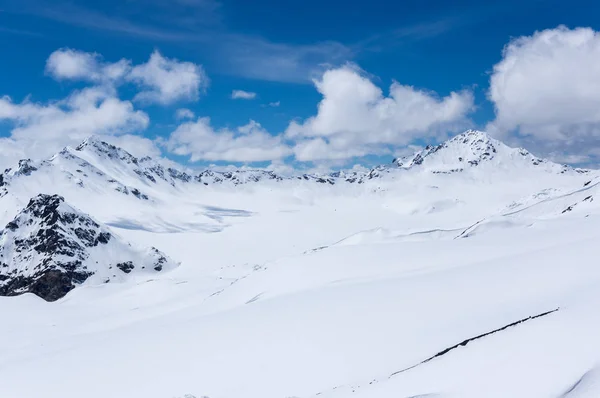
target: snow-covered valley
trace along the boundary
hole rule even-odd
[[[0,271],[0,312],[0,397],[17,398],[124,397],[167,398],[191,396],[215,398],[464,397],[600,397],[600,278],[595,241],[600,230],[600,172],[575,169],[538,158],[522,149],[511,148],[478,131],[468,131],[444,143],[368,171],[285,177],[267,171],[203,172],[198,174],[163,165],[159,159],[137,158],[94,137],[47,160],[23,161],[0,178],[0,217],[3,266]],[[19,287],[8,291],[17,273],[33,280],[50,271],[80,275],[69,279],[64,297],[47,301]],[[54,230],[76,251],[80,263],[65,268],[65,252],[40,254],[33,239]],[[55,210],[31,208],[31,200],[40,194],[59,195],[59,199],[42,196]],[[164,266],[154,272],[157,252],[164,257]],[[97,243],[99,234],[111,234],[107,244]]]

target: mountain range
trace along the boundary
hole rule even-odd
[[[522,148],[512,148],[480,131],[469,130],[437,146],[428,146],[410,156],[394,159],[391,165],[378,166],[364,172],[340,171],[322,174],[302,174],[291,176],[278,175],[274,171],[239,169],[232,171],[219,171],[209,169],[196,173],[167,166],[162,162],[149,156],[138,158],[122,149],[107,143],[96,137],[90,137],[75,148],[67,147],[47,160],[35,161],[24,159],[13,169],[9,168],[0,175],[0,185],[5,196],[11,185],[17,185],[27,177],[42,175],[59,180],[63,183],[95,189],[111,189],[124,195],[132,195],[141,200],[150,199],[144,192],[145,187],[160,187],[169,186],[229,184],[233,186],[258,183],[263,181],[286,182],[296,180],[330,184],[349,183],[362,183],[397,170],[416,170],[437,173],[454,173],[466,171],[476,166],[489,167],[535,168],[547,172],[566,173],[570,172],[585,173],[584,169],[576,169],[538,158]]]

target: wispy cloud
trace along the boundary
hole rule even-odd
[[[131,21],[123,18],[106,15],[100,12],[82,7],[72,4],[62,4],[50,7],[41,5],[27,9],[27,13],[57,22],[89,29],[93,29],[136,36],[138,37],[164,41],[176,41],[193,40],[197,38],[197,35],[180,31],[173,31],[165,29]]]
[[[143,17],[121,11],[114,15],[96,10],[73,3],[60,3],[49,6],[36,0],[24,0],[26,4],[13,12],[25,13],[72,26],[155,41],[175,42],[183,46],[202,48],[205,64],[210,65],[226,74],[264,80],[301,83],[309,83],[322,64],[339,64],[351,58],[353,53],[350,48],[338,42],[331,41],[298,45],[274,42],[259,36],[240,34],[232,32],[220,23],[220,4],[214,0],[175,0],[175,3],[169,3],[168,10],[163,10],[165,3],[157,0],[150,0],[143,4],[148,5]]]
[[[438,36],[459,27],[463,22],[462,18],[456,17],[444,17],[439,19],[408,25],[388,32],[376,34],[354,44],[355,51],[380,51],[385,48],[394,47],[399,44],[417,41]]]
[[[5,33],[9,34],[27,36],[38,37],[42,37],[42,35],[38,33],[25,30],[9,28],[8,27],[0,26],[0,33]]]
[[[175,115],[176,120],[193,119],[195,118],[195,116],[194,112],[189,109],[185,108],[181,108],[176,110]]]
[[[356,43],[343,43],[336,41],[322,41],[309,43],[295,44],[272,41],[260,36],[236,33],[228,28],[223,22],[220,2],[216,0],[175,0],[169,3],[159,0],[145,0],[141,8],[140,0],[131,0],[120,5],[118,12],[102,12],[77,2],[54,3],[50,6],[38,0],[24,0],[18,10],[8,10],[12,12],[26,13],[57,22],[87,29],[96,30],[156,41],[175,42],[182,46],[202,48],[205,66],[217,68],[221,73],[255,79],[284,82],[308,83],[328,67],[341,65],[356,58],[361,53],[392,48],[399,42],[413,41],[438,36],[473,20],[473,12],[464,15],[448,16],[408,25],[392,31],[374,35]],[[138,12],[142,7],[144,12]]]
[[[351,48],[339,42],[329,41],[302,45],[271,42],[260,37],[230,34],[222,41],[220,46],[216,49],[219,55],[215,59],[220,70],[233,74],[238,74],[245,77],[264,80],[303,83],[310,83],[312,78],[318,75],[328,65],[340,65],[353,58],[354,54]]]
[[[395,49],[399,46],[437,37],[467,26],[481,23],[490,17],[511,11],[510,3],[504,2],[487,2],[464,9],[458,9],[448,14],[441,14],[437,15],[433,14],[427,19],[406,24],[398,28],[388,31],[378,33],[359,41],[351,46],[355,52],[376,52]]]
[[[256,98],[257,94],[254,92],[250,92],[242,90],[233,90],[231,96],[232,99],[240,99],[251,100]]]

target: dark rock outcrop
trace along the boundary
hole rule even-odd
[[[98,273],[107,282],[120,279],[138,268],[159,271],[172,264],[164,254],[153,247],[149,252],[137,251],[111,234],[107,229],[89,216],[68,205],[61,196],[40,194],[30,200],[28,204],[0,233],[0,296],[11,296],[27,293],[32,293],[48,301],[54,301],[61,298],[78,285],[82,284],[92,276]],[[113,264],[122,274],[112,272]],[[114,259],[120,260],[113,263]]]

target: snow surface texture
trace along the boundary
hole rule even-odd
[[[40,192],[62,195],[67,202],[134,245],[158,247],[181,266],[159,273],[124,274],[121,283],[102,283],[102,277],[92,278],[51,304],[31,294],[0,298],[0,396],[9,398],[122,397],[298,398],[499,397],[598,397],[600,393],[600,274],[595,247],[600,229],[599,173],[558,165],[505,145],[480,132],[468,131],[441,145],[369,171],[286,177],[263,171],[193,173],[149,158],[136,158],[93,137],[75,149],[69,147],[49,160],[24,162],[1,176],[0,221],[6,225]]]

